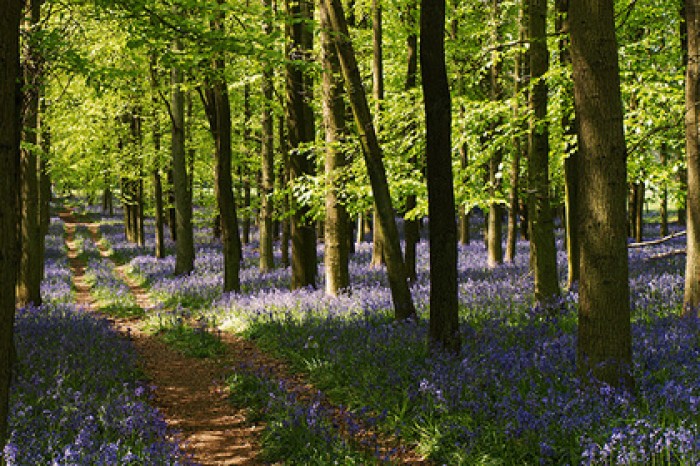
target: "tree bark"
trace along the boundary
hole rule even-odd
[[[530,70],[533,83],[530,93],[530,107],[531,113],[528,145],[529,149],[528,178],[530,232],[531,238],[530,249],[534,278],[534,291],[536,303],[546,304],[554,300],[559,294],[554,233],[554,227],[549,194],[549,133],[547,123],[547,98],[548,88],[545,76],[549,68],[546,29],[547,7],[546,0],[530,0],[529,5]]]
[[[387,264],[387,272],[395,310],[395,319],[403,319],[415,316],[416,311],[413,303],[404,265],[386,174],[382,159],[382,152],[374,128],[361,77],[348,31],[340,0],[322,0],[321,5],[326,8],[332,29],[332,37],[338,52],[348,94],[357,128],[365,162],[369,175],[376,207],[385,236],[386,243],[385,256]]]
[[[17,226],[19,219],[18,210],[19,188],[21,100],[20,83],[21,75],[19,59],[19,27],[22,2],[14,0],[0,0],[0,50],[0,139],[0,226],[0,448],[4,447],[8,439],[9,391],[11,381],[14,355],[14,326],[17,274],[18,270],[20,245]]]
[[[24,146],[21,150],[20,177],[21,185],[21,206],[20,215],[21,253],[17,285],[17,302],[18,306],[41,305],[40,285],[43,267],[42,246],[43,238],[40,225],[38,145],[39,113],[39,100],[42,77],[43,60],[38,49],[34,46],[32,40],[28,40],[24,47],[22,60],[23,78],[22,141]],[[30,11],[25,27],[29,35],[33,35],[39,27],[41,1],[31,0],[29,4]]]
[[[451,102],[445,62],[444,37],[445,21],[445,0],[423,0],[421,7],[420,30],[421,37],[420,58],[426,120],[427,186],[428,190],[430,229],[430,314],[429,337],[430,346],[434,349],[446,350],[454,354],[459,353],[461,343],[459,334],[457,272],[457,231],[451,155]]]
[[[698,315],[700,306],[700,133],[699,129],[700,121],[700,0],[685,0],[685,6],[687,33],[687,57],[685,103],[686,108],[685,125],[686,134],[687,196],[686,210],[687,218],[687,251],[685,275],[685,283],[683,307],[683,316]]]
[[[322,58],[322,99],[326,146],[325,160],[326,194],[325,204],[326,210],[324,238],[325,257],[326,294],[334,296],[346,290],[350,286],[349,271],[348,229],[349,217],[346,208],[339,195],[342,185],[340,175],[347,162],[344,150],[338,147],[343,141],[345,129],[345,105],[343,97],[342,80],[340,73],[340,66],[335,48],[329,36],[329,21],[325,9],[321,9],[320,15]]]
[[[578,227],[580,234],[580,254],[579,319],[577,357],[577,370],[583,380],[595,379],[616,386],[632,387],[631,360],[631,334],[627,253],[625,225],[626,158],[613,4],[611,0],[578,0],[570,3],[569,12],[575,107],[579,125],[579,148],[581,156],[580,215]]]
[[[194,270],[194,258],[195,260],[192,220],[192,202],[188,179],[185,148],[184,113],[184,95],[181,86],[183,82],[182,72],[175,64],[171,71],[171,117],[172,121],[171,134],[171,149],[176,228],[176,252],[175,275],[188,274]],[[176,53],[182,50],[181,40],[177,39],[173,41],[173,49]]]
[[[274,269],[273,243],[273,206],[272,197],[274,185],[274,128],[272,110],[272,104],[274,96],[274,71],[271,63],[265,63],[262,78],[263,109],[262,113],[261,178],[260,195],[261,199],[260,216],[260,255],[259,268],[263,273]],[[263,24],[263,34],[270,37],[273,33],[272,24],[272,0],[262,0],[265,18]]]
[[[312,50],[312,33],[308,28],[313,17],[309,0],[295,1],[287,0],[287,9],[290,21],[287,26],[288,46],[288,64],[286,68],[287,82],[287,117],[289,145],[291,150],[290,157],[290,182],[306,175],[313,175],[314,171],[313,153],[299,146],[315,139],[315,127],[311,102],[313,85],[310,77],[300,62],[307,61]],[[291,227],[292,257],[292,290],[308,286],[315,287],[317,270],[316,235],[313,221],[307,218],[310,208],[303,205],[295,205],[292,210]]]

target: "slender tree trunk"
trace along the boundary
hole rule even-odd
[[[643,217],[644,209],[645,187],[645,182],[640,182],[635,184],[635,210],[634,214],[635,224],[635,238],[636,242],[643,242]]]
[[[418,56],[418,36],[416,32],[416,15],[417,5],[415,1],[411,0],[406,7],[406,25],[409,32],[406,39],[407,61],[407,69],[404,90],[409,92],[416,87],[417,80]],[[420,221],[418,218],[404,219],[405,243],[405,264],[409,280],[414,281],[417,279],[416,261],[416,253],[417,245],[420,240]],[[417,198],[415,194],[408,194],[406,201],[406,210],[410,212],[416,208],[417,204]],[[419,166],[419,159],[413,155],[409,163],[414,166]]]
[[[373,87],[373,97],[375,101],[375,127],[380,129],[380,115],[382,102],[384,98],[383,54],[383,46],[382,15],[381,0],[372,0],[372,33],[373,55],[372,67]],[[372,256],[370,265],[373,267],[379,267],[385,264],[384,251],[384,236],[375,206],[373,217],[373,245]]]
[[[160,170],[157,168],[153,170],[154,195],[155,201],[155,257],[160,259],[165,257],[164,224],[163,199],[162,178],[161,180]]]
[[[581,154],[580,215],[579,222],[581,263],[579,293],[579,317],[577,355],[578,374],[585,380],[592,378],[617,386],[632,387],[631,363],[631,335],[627,249],[625,228],[626,154],[623,124],[613,1],[578,0],[570,3],[569,12],[575,105],[579,131],[579,149]]]
[[[251,174],[246,166],[241,166],[240,169],[243,193],[242,238],[242,244],[249,244],[251,235],[251,184],[250,180]],[[244,144],[247,152],[252,142],[251,139],[250,122],[252,118],[250,91],[250,86],[247,82],[244,86],[244,125],[243,134]]]
[[[289,144],[292,151],[290,155],[290,170],[291,182],[305,175],[310,175],[314,173],[313,153],[298,146],[313,141],[315,137],[315,129],[313,111],[311,107],[312,89],[311,79],[298,60],[308,61],[312,48],[312,35],[308,28],[313,16],[309,0],[295,1],[287,0],[287,9],[291,22],[287,27],[289,62],[287,66],[287,119]],[[308,286],[315,287],[317,270],[316,234],[312,219],[306,218],[310,210],[308,206],[295,205],[291,221],[292,261],[292,288],[296,289]]]
[[[459,334],[457,272],[457,236],[451,154],[451,102],[445,62],[444,37],[445,23],[445,0],[423,0],[421,7],[420,30],[421,37],[420,58],[426,117],[427,163],[427,182],[429,202],[430,233],[430,316],[429,337],[431,348],[443,349],[455,354],[459,353],[461,344]]]
[[[499,195],[500,182],[499,171],[503,156],[501,150],[496,150],[489,161],[489,193],[492,200],[489,205],[488,214],[487,243],[487,262],[489,267],[495,267],[503,262],[502,231],[503,206],[495,200]],[[489,73],[490,83],[490,97],[492,101],[502,101],[503,93],[500,83],[502,66],[500,57],[501,53],[496,46],[500,41],[500,0],[491,0],[493,26],[491,42],[493,47],[492,56],[492,62]]]
[[[20,256],[20,245],[17,226],[19,219],[18,209],[20,160],[21,96],[20,87],[21,73],[19,59],[19,27],[22,3],[14,0],[0,0],[0,64],[0,114],[0,175],[0,416],[0,448],[4,447],[8,439],[9,393],[15,353],[14,348],[14,326],[16,291],[16,282]]]
[[[45,99],[42,98],[39,128],[40,144],[40,154],[38,170],[39,174],[39,225],[41,238],[40,243],[41,250],[39,256],[41,259],[41,270],[40,283],[45,277],[45,269],[46,265],[45,256],[45,239],[49,229],[50,221],[51,180],[48,168],[51,146],[51,132],[45,117],[46,113],[46,108]]]
[[[341,173],[347,162],[344,150],[337,145],[342,142],[345,129],[345,104],[343,98],[342,79],[340,75],[340,66],[335,48],[329,36],[329,21],[325,9],[321,9],[320,15],[323,74],[322,79],[323,96],[322,100],[326,142],[325,166],[326,186],[326,197],[325,202],[326,210],[324,239],[325,247],[325,260],[326,294],[335,296],[350,286],[349,274],[348,228],[349,216],[339,194],[342,187]]]
[[[337,49],[361,144],[364,158],[372,186],[372,191],[386,241],[385,256],[387,264],[387,271],[397,320],[415,316],[416,311],[412,300],[405,269],[385,170],[382,159],[382,152],[374,128],[361,77],[348,31],[340,0],[324,0],[320,3],[327,11],[332,28],[332,37]]]
[[[20,177],[21,185],[21,208],[20,215],[21,253],[16,298],[19,306],[26,306],[32,303],[37,306],[41,304],[40,286],[43,267],[42,246],[43,238],[40,225],[39,176],[37,150],[39,122],[39,100],[42,76],[43,60],[39,51],[30,41],[24,47],[22,63],[23,67],[23,88],[24,94],[22,114],[22,141],[25,145],[21,151]],[[39,27],[41,3],[37,0],[29,0],[30,10],[26,25],[27,34],[34,35]]]
[[[274,96],[274,71],[271,63],[264,63],[262,82],[263,106],[262,116],[261,177],[260,195],[261,199],[260,216],[260,260],[259,267],[262,272],[266,272],[274,268],[273,244],[273,207],[272,198],[274,183],[274,130],[272,110],[272,104]],[[263,25],[263,33],[268,36],[272,36],[272,0],[263,0],[263,5],[265,17]]]
[[[523,149],[523,139],[519,134],[513,137],[514,152],[510,168],[510,179],[511,189],[509,195],[509,202],[505,261],[511,263],[515,260],[517,249],[518,223],[520,199],[519,195],[520,187],[520,160]],[[513,92],[515,97],[513,107],[513,117],[516,122],[520,119],[520,94],[522,87],[522,81],[526,73],[525,69],[529,74],[529,67],[524,62],[529,56],[524,52],[520,51],[515,54]],[[527,37],[528,19],[526,0],[520,0],[518,23],[519,39],[524,44]]]
[[[578,183],[580,176],[579,171],[580,157],[576,147],[566,147],[567,156],[564,162],[565,194],[565,233],[567,257],[567,289],[571,290],[579,280],[580,258],[579,252],[580,248],[577,224],[579,214]],[[555,28],[560,35],[559,44],[560,65],[567,67],[571,65],[571,57],[568,36],[569,29],[568,16],[569,0],[556,0],[555,4],[556,10]],[[564,115],[561,123],[565,133],[570,136],[577,134],[575,116]],[[572,95],[573,89],[566,87],[567,94]]]
[[[470,243],[470,230],[471,210],[465,206],[461,206],[459,216],[459,243],[465,245]],[[468,167],[468,153],[466,144],[462,144],[459,149],[460,157],[460,165],[463,170]]]
[[[685,6],[687,34],[688,59],[686,73],[686,91],[685,96],[686,114],[685,118],[687,170],[687,232],[686,236],[687,248],[683,310],[683,316],[699,315],[700,303],[700,133],[699,129],[700,123],[700,0],[685,0]]]
[[[289,215],[290,209],[289,193],[285,193],[282,200],[282,209],[283,213],[282,228],[280,243],[282,264],[285,268],[290,266],[290,253],[289,255],[291,236],[291,227]],[[285,121],[283,117],[280,117],[278,127],[280,152],[283,156],[283,161],[278,174],[280,191],[285,192],[290,178],[289,167],[289,156],[288,139],[285,133]]]
[[[549,190],[549,133],[546,120],[547,114],[547,99],[548,87],[544,77],[549,69],[546,30],[547,6],[546,0],[530,0],[529,7],[530,69],[533,82],[530,94],[530,105],[531,113],[529,137],[528,189],[530,210],[531,262],[534,274],[534,290],[536,303],[546,304],[559,295],[553,218],[550,203]]]
[[[169,228],[170,237],[173,242],[177,242],[177,225],[175,204],[175,200],[174,179],[172,165],[172,158],[169,162],[169,166],[167,170],[167,194],[169,207],[167,209],[167,214],[166,218]]]
[[[660,196],[660,236],[663,237],[667,236],[669,234],[668,223],[668,189],[666,181],[662,181],[661,191]],[[661,164],[666,167],[667,159],[666,148],[663,144],[660,152]]]
[[[172,120],[171,137],[171,145],[172,165],[176,218],[176,252],[175,275],[188,274],[194,270],[194,258],[195,260],[192,220],[192,202],[186,165],[185,141],[184,96],[181,86],[183,82],[182,71],[175,65],[171,72],[171,116]],[[173,51],[178,52],[183,50],[179,39],[173,41]]]

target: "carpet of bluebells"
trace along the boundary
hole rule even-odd
[[[489,270],[484,245],[480,240],[459,248],[459,282],[462,349],[458,356],[430,354],[426,346],[429,284],[428,247],[424,240],[419,246],[418,278],[411,289],[420,315],[415,321],[397,323],[392,320],[390,295],[384,270],[370,267],[371,245],[360,243],[351,259],[352,290],[339,297],[324,296],[322,259],[318,288],[289,291],[290,269],[281,266],[279,253],[275,258],[278,268],[268,273],[259,272],[256,239],[244,246],[241,293],[222,294],[222,248],[206,226],[196,229],[197,257],[193,274],[173,278],[174,258],[153,259],[152,224],[144,248],[127,243],[117,217],[104,224],[102,232],[118,260],[128,262],[131,275],[140,279],[160,304],[151,313],[200,318],[240,334],[286,360],[294,369],[307,373],[316,386],[347,413],[346,426],[370,426],[378,432],[400,438],[403,443],[443,464],[601,464],[700,465],[700,324],[696,318],[678,318],[683,286],[684,255],[654,256],[683,246],[684,238],[645,248],[629,249],[635,389],[630,393],[604,385],[582,385],[575,375],[576,317],[576,290],[563,294],[558,313],[532,307],[532,278],[528,273],[528,244],[521,241],[515,262]],[[366,464],[370,461],[349,451],[359,445],[348,445],[319,400],[299,400],[284,391],[284,382],[268,380],[254,369],[233,368],[234,396],[257,400],[267,412],[268,432],[263,436],[269,459],[296,464],[290,454],[314,455],[317,464]],[[70,415],[76,402],[61,398],[56,404],[64,415],[41,443],[54,445],[53,435],[74,439],[69,448],[51,450],[54,456],[38,463],[99,464],[102,452],[96,447],[79,451],[94,456],[84,461],[65,459],[74,453],[82,427],[73,428]],[[119,450],[122,458],[150,454],[153,446],[166,458],[178,458],[173,446],[162,440],[162,420],[147,421],[133,413],[140,429],[147,425],[161,434],[139,434],[140,438],[154,439],[152,445]],[[94,419],[111,419],[111,406],[146,406],[142,387],[129,382],[120,395],[133,401],[100,401]],[[68,383],[75,398],[83,400],[91,382],[82,377]],[[364,436],[366,451],[377,450],[372,462],[387,462],[386,453]],[[47,274],[46,286],[61,288],[63,271]],[[97,429],[107,437],[125,426],[119,422]],[[122,346],[116,338],[103,353],[113,356]],[[18,320],[18,331],[36,315],[32,310]],[[70,315],[59,305],[69,299],[56,297],[56,316]],[[565,253],[559,252],[560,277],[565,278]],[[15,453],[11,446],[32,444],[14,437],[7,457]],[[139,464],[160,464],[182,460],[143,460]],[[59,253],[52,261],[65,269],[65,259]],[[118,372],[113,362],[96,362]],[[62,354],[78,354],[78,350],[57,350]],[[659,236],[650,226],[646,237]]]
[[[308,373],[315,384],[356,418],[386,434],[395,435],[439,463],[454,464],[700,464],[700,331],[698,320],[678,318],[683,286],[684,255],[671,254],[661,258],[651,257],[684,246],[682,237],[659,245],[630,250],[630,273],[636,389],[630,393],[607,386],[582,386],[575,373],[576,317],[576,290],[564,294],[558,314],[532,307],[532,279],[528,272],[528,243],[520,242],[515,262],[489,270],[482,240],[459,247],[459,285],[463,347],[458,357],[430,354],[426,347],[429,280],[427,241],[419,245],[418,279],[412,290],[421,317],[415,322],[394,323],[385,271],[370,267],[371,245],[360,243],[351,262],[352,290],[337,298],[323,295],[323,265],[319,265],[319,288],[289,291],[290,269],[280,267],[269,273],[258,272],[255,240],[244,247],[241,294],[221,294],[221,249],[206,227],[197,231],[197,256],[195,270],[190,276],[173,278],[174,257],[158,261],[148,255],[149,245],[140,252],[127,245],[119,230],[107,239],[130,260],[131,273],[141,278],[159,300],[175,312],[202,315],[251,339],[290,362],[295,369]],[[323,411],[306,409],[290,409],[285,424],[318,425]],[[560,277],[565,278],[566,253],[559,252]],[[651,225],[646,237],[659,236]]]
[[[20,309],[16,316],[16,342],[18,361],[11,397],[10,440],[3,453],[3,458],[8,465],[52,465],[145,464],[176,465],[189,463],[171,438],[162,415],[150,405],[151,389],[140,381],[134,348],[111,330],[107,321],[96,317],[75,306],[61,222],[54,218],[47,241],[46,277],[42,284],[43,306]]]

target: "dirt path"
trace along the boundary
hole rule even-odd
[[[291,372],[285,364],[263,352],[253,343],[226,332],[221,333],[221,338],[226,347],[225,355],[217,359],[200,359],[186,357],[157,338],[142,331],[138,319],[116,319],[109,317],[116,330],[132,340],[147,378],[155,387],[155,403],[164,415],[170,427],[180,432],[179,439],[184,451],[188,452],[196,463],[203,465],[252,465],[263,464],[259,459],[259,435],[264,427],[247,422],[245,409],[236,409],[227,400],[228,390],[223,382],[231,373],[233,367],[264,368],[272,377],[284,381],[287,389],[296,393],[300,399],[311,399],[319,393],[302,375]],[[95,312],[89,286],[84,279],[85,265],[76,252],[75,235],[77,226],[86,226],[103,257],[110,255],[100,243],[99,223],[79,223],[71,213],[66,212],[60,215],[66,226],[66,240],[69,260],[76,288],[76,302],[89,307]],[[409,449],[402,448],[398,439],[379,436],[379,450],[385,452],[394,451],[392,458],[394,463],[416,465],[431,465],[429,461]],[[153,307],[147,292],[128,277],[123,266],[117,266],[116,271],[130,288],[141,308],[148,309]],[[343,428],[347,421],[344,411],[325,401],[337,424]],[[361,429],[353,437],[357,440],[373,434]]]
[[[253,465],[262,464],[258,459],[258,437],[263,426],[252,425],[247,421],[245,410],[235,409],[227,400],[226,387],[222,382],[230,372],[230,361],[225,358],[218,360],[189,358],[172,349],[156,338],[141,331],[138,321],[108,318],[119,332],[131,339],[138,353],[142,368],[148,379],[155,387],[155,403],[164,415],[169,426],[180,433],[178,437],[184,451],[188,452],[196,463],[203,465]],[[78,255],[75,240],[77,225],[86,226],[98,245],[98,224],[79,223],[71,214],[65,213],[60,215],[66,226],[66,242],[69,260],[76,289],[76,302],[96,312],[89,288],[84,279],[85,265]],[[129,283],[139,305],[148,309],[151,305],[145,290]],[[238,354],[229,350],[227,358],[233,358]],[[118,272],[124,278],[124,271],[118,268]]]

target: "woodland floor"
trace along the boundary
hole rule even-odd
[[[195,463],[203,465],[251,465],[264,464],[260,459],[260,435],[265,426],[248,421],[246,408],[235,408],[228,400],[228,388],[225,382],[226,377],[231,375],[232,367],[250,367],[263,368],[278,379],[283,380],[288,388],[304,398],[311,398],[318,391],[302,377],[289,371],[284,364],[265,354],[253,343],[222,331],[221,338],[227,349],[221,357],[203,359],[188,357],[167,345],[160,339],[143,331],[140,319],[118,319],[107,317],[116,331],[132,341],[139,357],[140,365],[147,379],[155,388],[154,404],[161,411],[172,430],[178,433],[178,441]],[[99,223],[80,222],[69,210],[59,214],[65,225],[68,256],[76,291],[75,301],[93,312],[99,313],[90,294],[90,287],[84,279],[85,263],[79,258],[74,235],[78,226],[86,226],[104,258],[110,256],[100,242]],[[134,283],[125,273],[122,266],[117,266],[118,275],[128,284],[140,307],[146,310],[153,307],[146,290]],[[392,459],[401,464],[430,464],[426,460],[408,450],[399,449]],[[385,448],[390,449],[397,447],[395,439],[385,439]],[[337,418],[342,424],[342,413],[338,408]]]

